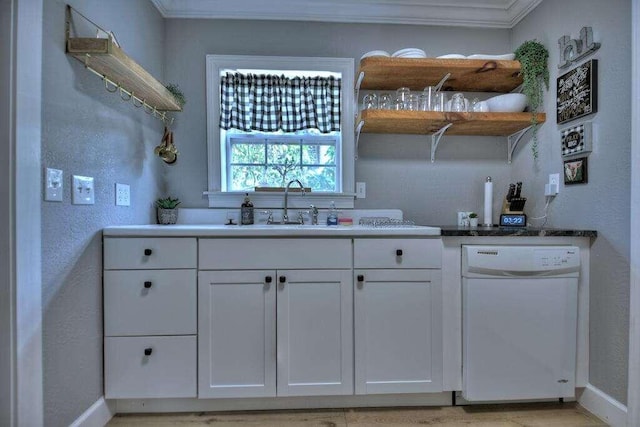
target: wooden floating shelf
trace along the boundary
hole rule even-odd
[[[453,123],[446,131],[446,135],[505,136],[509,136],[526,128],[531,125],[531,113],[526,112],[516,113],[490,112],[471,112],[467,113],[451,112],[416,111],[376,110],[363,110],[356,123],[365,121],[361,133],[412,134],[434,134],[448,124]],[[546,113],[537,113],[538,123],[543,124],[546,120]]]
[[[372,57],[361,59],[358,74],[364,72],[364,79],[361,84],[360,89],[381,90],[395,90],[401,87],[407,87],[413,90],[422,90],[428,86],[436,86],[447,73],[452,73],[443,86],[443,90],[458,91],[497,92],[503,93],[510,92],[522,83],[520,72],[521,67],[519,61],[504,60],[413,58]]]
[[[124,53],[122,49],[115,44],[111,38],[67,38],[67,52],[88,67],[99,73],[145,102],[151,107],[155,107],[159,111],[183,111],[169,90],[132,59]]]

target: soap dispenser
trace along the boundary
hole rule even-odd
[[[329,226],[338,225],[338,217],[335,202],[332,201],[330,207],[330,211],[327,217],[327,225]]]
[[[250,225],[254,224],[254,208],[252,203],[249,198],[248,193],[245,193],[245,197],[243,202],[241,206],[241,225]]]

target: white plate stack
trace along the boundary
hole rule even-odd
[[[372,57],[376,56],[383,57],[388,57],[391,55],[387,52],[382,50],[373,50],[366,53],[361,56],[361,60],[368,57]]]
[[[402,49],[395,52],[391,55],[392,57],[403,58],[425,58],[427,57],[426,53],[422,50],[417,48],[404,48],[406,49]]]

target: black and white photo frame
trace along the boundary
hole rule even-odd
[[[595,59],[591,59],[557,78],[557,123],[560,124],[597,112],[597,67],[598,61]]]

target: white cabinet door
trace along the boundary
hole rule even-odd
[[[415,269],[375,270],[361,269],[354,272],[355,326],[355,394],[442,392],[442,342],[441,283],[440,270]]]
[[[219,397],[260,397],[276,395],[276,355],[275,292],[276,278],[274,270],[263,270],[259,271],[200,271],[198,278],[198,377],[198,398]]]
[[[343,395],[353,393],[353,298],[351,270],[278,270],[277,314],[278,344],[278,396]]]

